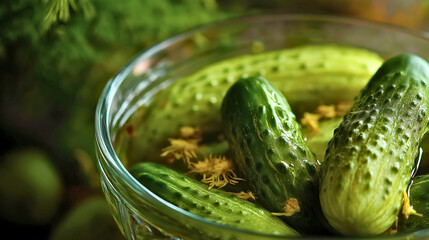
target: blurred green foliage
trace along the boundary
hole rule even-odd
[[[220,10],[215,0],[128,0],[124,1],[108,0],[47,0],[41,1],[17,0],[15,1],[1,1],[0,6],[0,127],[2,142],[6,142],[2,151],[2,181],[12,179],[20,188],[5,184],[9,181],[3,181],[1,205],[5,205],[0,215],[0,219],[30,225],[34,223],[32,219],[42,214],[28,216],[20,212],[9,214],[7,206],[15,204],[13,209],[25,211],[34,207],[33,211],[44,211],[49,218],[38,222],[50,227],[71,209],[77,208],[88,196],[101,193],[96,181],[95,167],[90,165],[95,160],[94,131],[94,111],[99,96],[106,82],[134,55],[153,44],[179,32],[194,26],[226,18],[231,15]],[[63,202],[59,213],[43,196],[39,182],[49,179],[42,171],[36,181],[32,181],[39,170],[27,171],[31,164],[24,166],[18,162],[12,164],[5,160],[10,153],[10,149],[28,145],[37,147],[52,158],[48,159],[59,172],[61,179],[53,180],[50,186],[64,182]],[[26,159],[37,159],[39,153],[28,153]],[[29,205],[28,201],[36,199],[38,195],[42,195],[42,203],[36,201]],[[17,201],[8,201],[5,196]],[[9,217],[19,215],[20,219]]]
[[[219,11],[216,1],[210,0],[184,0],[180,1],[168,0],[129,0],[125,1],[107,0],[49,0],[41,1],[20,0],[3,2],[0,11],[0,29],[1,103],[1,123],[7,134],[28,139],[41,143],[59,156],[73,156],[76,149],[84,150],[93,158],[94,144],[93,118],[95,106],[102,89],[108,79],[135,54],[154,43],[193,26],[224,18],[229,15]]]

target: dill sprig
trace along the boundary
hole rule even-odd
[[[70,20],[71,11],[77,11],[81,9],[85,17],[88,19],[94,16],[95,10],[93,6],[89,0],[78,0],[78,3],[75,2],[75,0],[43,0],[43,2],[47,7],[48,11],[46,15],[43,20],[43,24],[42,28],[44,32],[47,30],[55,23],[59,21],[66,22]]]

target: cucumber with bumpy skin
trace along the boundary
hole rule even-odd
[[[409,193],[410,197],[410,205],[414,207],[412,208],[419,214],[415,215],[410,215],[407,220],[402,216],[399,217],[398,232],[405,232],[416,231],[424,229],[429,228],[429,175],[420,175],[413,178]]]
[[[422,157],[420,160],[419,168],[417,173],[418,175],[423,174],[429,174],[429,133],[426,133],[421,142],[420,145],[423,151]]]
[[[298,233],[268,211],[250,202],[241,199],[231,194],[226,193],[216,189],[209,190],[207,186],[188,177],[176,171],[155,163],[140,163],[133,166],[129,171],[135,178],[147,188],[154,193],[165,200],[189,212],[215,222],[237,228],[256,232],[289,236],[298,236]]]
[[[241,78],[228,91],[223,101],[221,110],[225,135],[228,141],[235,165],[240,171],[251,186],[251,190],[258,196],[257,201],[264,207],[273,212],[284,214],[286,222],[303,234],[319,234],[325,231],[322,221],[318,197],[318,165],[313,154],[307,146],[301,132],[301,127],[297,122],[285,97],[265,79],[260,77]]]
[[[428,123],[429,91],[429,64],[423,59],[417,56],[409,54],[403,54],[395,57],[385,62],[372,78],[356,100],[350,111],[346,114],[340,126],[335,130],[333,139],[329,143],[324,162],[321,167],[320,190],[320,199],[323,211],[330,224],[339,232],[346,235],[376,235],[384,232],[394,223],[403,202],[402,191],[407,188],[418,152],[419,143],[427,128]]]
[[[351,100],[367,82],[371,76],[382,63],[382,59],[376,54],[367,50],[349,47],[332,45],[316,45],[314,46],[304,46],[276,51],[244,55],[214,63],[188,76],[178,80],[155,96],[145,111],[142,119],[136,119],[133,134],[128,135],[123,131],[122,141],[129,141],[123,149],[129,159],[130,164],[142,161],[159,161],[161,149],[168,145],[167,139],[178,136],[180,127],[185,126],[198,127],[203,131],[205,140],[222,132],[221,126],[220,108],[221,102],[227,90],[235,81],[243,76],[264,76],[282,91],[288,93],[288,98],[295,111],[313,108],[321,104],[335,103],[339,100]]]

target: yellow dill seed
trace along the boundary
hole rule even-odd
[[[284,212],[282,213],[271,213],[272,215],[277,216],[291,216],[295,213],[300,211],[300,207],[298,199],[294,198],[289,198],[285,203],[284,208]]]
[[[410,201],[407,193],[405,189],[404,189],[402,193],[403,193],[404,203],[403,201],[402,212],[403,216],[404,214],[405,219],[408,219],[410,215],[423,216],[422,214],[416,212],[416,209],[415,211],[411,205],[410,207]]]
[[[295,213],[300,211],[300,207],[299,202],[296,198],[289,198],[286,202],[284,208],[284,209],[286,216],[290,216],[294,214]]]
[[[337,104],[336,107],[335,112],[336,110],[336,117],[342,117],[349,111],[353,104],[353,102],[341,102]]]
[[[336,112],[335,107],[334,105],[321,105],[319,106],[318,106],[315,112],[317,114],[321,117],[319,118],[334,118],[336,116]]]
[[[245,192],[243,191],[242,191],[238,193],[232,192],[227,192],[230,194],[237,196],[237,197],[242,199],[245,200],[256,200],[256,196],[250,191]]]
[[[301,120],[301,123],[303,127],[305,127],[309,128],[310,131],[309,132],[310,135],[316,135],[319,133],[320,133],[319,123],[320,115],[318,114],[310,113],[306,112],[305,111],[304,116]]]
[[[185,126],[180,129],[180,138],[183,139],[193,139],[199,142],[200,141],[202,140],[201,134],[201,130],[198,128],[196,128],[188,126]]]
[[[311,136],[312,135],[318,135],[320,132],[319,121],[323,119],[330,119],[344,116],[346,112],[350,109],[351,105],[350,103],[341,102],[336,105],[321,105],[317,107],[314,113],[306,112],[304,114],[300,121],[302,126],[308,128],[309,130],[308,134]]]

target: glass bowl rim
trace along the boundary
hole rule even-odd
[[[280,20],[283,21],[322,21],[373,27],[405,34],[409,35],[429,41],[429,32],[409,28],[384,22],[379,22],[355,17],[319,14],[285,13],[256,13],[234,17],[191,28],[159,42],[149,47],[138,53],[113,76],[106,84],[99,98],[95,112],[95,135],[96,145],[100,151],[104,153],[108,161],[104,162],[119,176],[124,176],[125,181],[130,190],[149,198],[147,200],[159,207],[167,208],[168,213],[182,215],[191,220],[197,221],[224,230],[245,234],[251,234],[254,236],[267,237],[273,239],[282,239],[286,236],[261,233],[236,228],[211,221],[183,210],[172,204],[162,199],[154,194],[141,184],[132,176],[121,162],[114,149],[111,136],[108,129],[110,107],[116,91],[136,64],[143,59],[147,59],[154,55],[159,51],[196,33],[214,28],[237,23],[254,22],[260,23],[264,21]],[[429,229],[425,229],[415,232],[402,233],[389,236],[376,236],[382,239],[388,239],[415,234],[424,236],[429,234]],[[329,236],[329,239],[365,239],[365,237],[335,236]],[[326,238],[326,236],[309,236],[311,239]],[[98,161],[99,168],[102,168],[99,158]],[[306,239],[306,237],[299,237],[296,239]],[[288,237],[289,240],[295,237]]]

